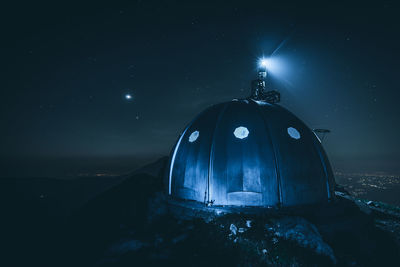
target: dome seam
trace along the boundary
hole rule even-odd
[[[270,140],[271,146],[273,150],[274,159],[274,163],[276,172],[276,177],[278,189],[278,205],[283,205],[282,187],[280,174],[279,163],[277,157],[277,152],[274,143],[272,139],[271,131],[270,130],[266,119],[258,104],[253,102],[256,106],[256,109],[258,113],[261,117],[264,123],[265,128]]]

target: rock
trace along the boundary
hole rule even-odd
[[[158,237],[154,240],[154,245],[157,246],[158,246],[163,243],[164,240],[162,239],[164,238]]]
[[[161,192],[156,192],[153,196],[149,198],[148,203],[148,208],[147,221],[150,223],[156,220],[165,215],[168,211],[168,209],[166,203],[166,195]]]
[[[364,214],[370,215],[372,212],[371,208],[365,203],[359,200],[354,202],[356,203],[355,204],[357,205],[361,212],[366,213]]]
[[[279,237],[283,236],[282,235],[282,233],[278,231],[276,232],[274,232],[274,236]]]
[[[276,230],[275,235],[283,238],[289,240],[296,242],[299,246],[313,250],[315,253],[329,257],[333,263],[336,263],[336,259],[333,252],[332,248],[328,244],[324,242],[317,228],[312,224],[306,220],[300,217],[291,217],[287,216],[279,219],[275,219],[273,222]],[[274,243],[278,243],[278,239],[274,237],[272,240]],[[270,224],[265,226],[267,229],[271,228]]]
[[[148,245],[139,240],[125,240],[111,246],[110,251],[110,252],[118,254],[122,254],[126,253],[130,251],[136,251]]]
[[[187,236],[186,234],[182,234],[172,239],[172,243],[176,244],[177,243],[184,241],[187,237]]]
[[[230,225],[230,230],[233,235],[236,235],[238,230],[236,226],[233,224]]]
[[[246,227],[251,228],[252,221],[250,220],[246,220]]]
[[[263,249],[262,252],[265,256],[268,252],[267,249]]]

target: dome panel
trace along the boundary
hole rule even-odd
[[[214,106],[206,110],[190,123],[181,136],[174,150],[175,157],[172,156],[170,171],[170,194],[173,194],[180,198],[186,199],[190,199],[203,202],[207,190],[209,161],[209,156],[212,138],[217,118],[214,114],[218,114],[222,106]],[[195,141],[192,135],[195,131],[200,132]]]
[[[327,200],[327,189],[326,187],[327,175],[324,171],[323,165],[325,165],[324,160],[320,158],[314,142],[315,137],[309,128],[300,120],[291,113],[276,104],[273,108],[265,109],[260,109],[269,126],[272,139],[276,147],[276,154],[278,165],[279,178],[281,187],[281,201],[284,206],[300,205],[318,202]],[[289,135],[287,129],[291,127],[296,129],[301,137],[300,139],[293,138]]]
[[[213,150],[211,155],[213,164],[211,169],[210,190],[210,201],[214,201],[215,205],[227,205],[234,204],[229,201],[233,192],[245,192],[260,193],[263,197],[245,198],[252,201],[246,201],[246,205],[251,206],[261,206],[274,205],[278,202],[277,195],[277,183],[276,179],[274,154],[271,148],[271,141],[268,137],[268,133],[263,120],[252,105],[243,101],[238,101],[227,105],[215,130]],[[239,127],[246,127],[249,132],[247,138],[240,139],[231,134]]]

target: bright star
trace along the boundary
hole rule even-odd
[[[130,94],[125,94],[125,99],[127,100],[131,100],[132,99],[132,95]]]

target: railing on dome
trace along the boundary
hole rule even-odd
[[[255,100],[268,102],[269,103],[274,104],[280,102],[280,94],[278,91],[274,90],[266,90],[266,81],[267,72],[266,67],[265,65],[261,65],[258,71],[258,79],[252,81],[251,95],[250,98]]]

